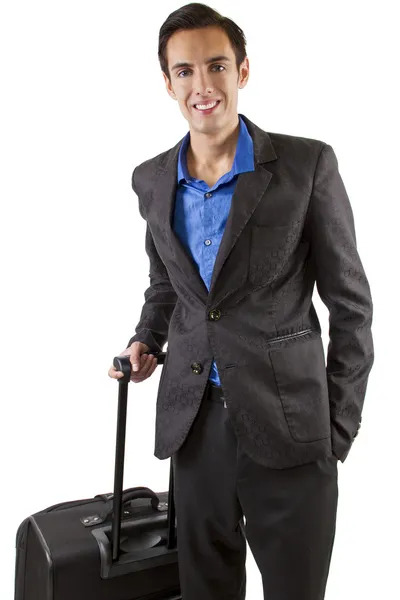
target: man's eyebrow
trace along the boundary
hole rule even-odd
[[[210,58],[206,60],[206,64],[209,64],[213,62],[224,61],[230,62],[230,58],[224,55],[219,55]],[[179,62],[174,65],[173,65],[171,69],[172,71],[179,68],[184,67],[192,67],[193,65],[192,63],[186,62]]]

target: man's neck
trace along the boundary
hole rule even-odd
[[[190,131],[190,143],[187,150],[187,163],[190,171],[190,166],[197,171],[213,171],[222,166],[232,164],[235,156],[240,129],[239,116],[237,121],[229,128],[214,135],[208,135]]]

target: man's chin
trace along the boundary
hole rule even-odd
[[[203,133],[212,133],[220,130],[223,125],[223,120],[220,115],[219,115],[214,118],[210,119],[206,118],[191,118],[189,121],[188,119],[191,129]]]

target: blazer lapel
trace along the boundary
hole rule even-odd
[[[184,275],[190,282],[192,293],[197,295],[203,303],[208,294],[208,290],[204,282],[199,273],[198,268],[192,257],[183,245],[173,228],[173,219],[175,204],[175,200],[177,189],[177,169],[179,149],[183,139],[169,151],[164,164],[160,165],[155,175],[152,192],[153,213],[165,242],[167,243],[177,265]]]
[[[205,303],[208,296],[214,296],[216,283],[226,260],[242,231],[267,189],[272,176],[271,172],[266,169],[265,164],[278,158],[268,133],[259,128],[243,115],[241,115],[245,122],[253,141],[255,170],[239,174],[226,225],[214,266],[209,293],[200,275],[196,264],[183,245],[173,229],[172,225],[177,187],[177,167],[179,150],[184,138],[170,150],[163,155],[155,175],[151,194],[154,213],[154,217],[165,241],[169,246],[178,266],[184,275],[190,281],[192,291],[196,291],[200,299]],[[236,287],[236,282],[232,282],[232,288]]]

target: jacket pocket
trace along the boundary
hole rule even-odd
[[[282,349],[270,350],[270,357],[279,396],[290,434],[296,442],[311,442],[327,438],[331,436],[329,399],[323,346],[320,334],[303,342],[293,344]]]

